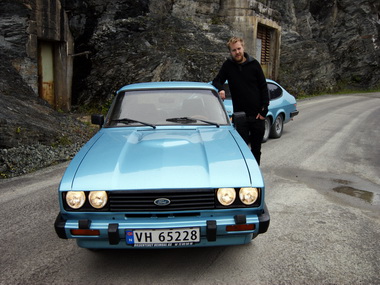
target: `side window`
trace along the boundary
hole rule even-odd
[[[272,83],[268,83],[268,88],[270,95],[270,100],[273,100],[278,98],[282,96],[282,89],[278,86]]]

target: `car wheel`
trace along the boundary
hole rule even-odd
[[[269,138],[270,129],[271,123],[270,118],[266,117],[265,120],[264,125],[265,123],[265,129],[263,139],[262,138],[262,143],[265,143]]]
[[[282,115],[278,115],[280,116],[277,116],[274,122],[274,123],[271,128],[270,133],[270,137],[273,138],[280,138],[282,134],[283,130],[283,119]]]

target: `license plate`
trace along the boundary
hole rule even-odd
[[[127,244],[137,247],[176,246],[192,245],[192,244],[200,242],[200,228],[196,227],[194,228],[185,228],[163,229],[136,230],[126,230],[126,240]]]

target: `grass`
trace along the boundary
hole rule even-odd
[[[379,88],[369,89],[370,90],[356,89],[343,89],[335,92],[329,93],[323,92],[312,94],[306,94],[298,95],[296,98],[297,100],[302,99],[306,99],[315,97],[319,96],[328,95],[339,95],[350,94],[365,93],[369,93],[380,92],[380,86]]]

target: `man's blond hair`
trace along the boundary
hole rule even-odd
[[[230,45],[234,44],[238,42],[241,42],[241,44],[244,48],[244,40],[242,38],[238,37],[233,37],[229,39],[227,43],[227,46],[230,51]]]

